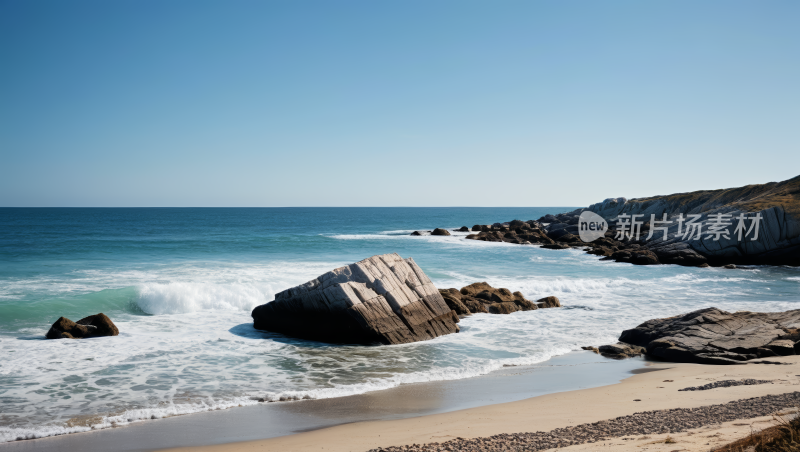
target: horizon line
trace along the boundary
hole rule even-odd
[[[553,208],[574,207],[576,206],[0,206],[0,209],[122,209],[126,208],[135,209],[170,209],[211,208],[215,209],[226,208],[250,208],[254,209],[269,208]]]

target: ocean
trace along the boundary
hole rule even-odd
[[[800,308],[800,269],[787,267],[693,268],[666,265],[645,267],[605,261],[578,250],[547,250],[540,247],[466,240],[464,232],[445,237],[408,235],[417,229],[450,228],[518,219],[528,220],[573,209],[565,208],[142,208],[0,209],[0,442],[98,429],[176,415],[257,404],[259,399],[281,401],[338,397],[391,388],[407,383],[461,379],[483,375],[503,367],[539,363],[589,345],[615,342],[621,331],[651,318],[668,316],[712,306],[727,310],[773,311]],[[555,294],[564,307],[499,315],[479,314],[462,319],[460,333],[411,344],[388,346],[329,345],[254,330],[250,310],[273,299],[275,293],[314,278],[329,270],[377,254],[394,253],[413,258],[439,288],[459,287],[479,281],[521,292],[531,300]],[[60,315],[75,320],[102,311],[119,326],[120,336],[79,340],[44,340],[44,334]]]

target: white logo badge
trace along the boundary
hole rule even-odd
[[[591,242],[603,236],[608,229],[608,225],[605,219],[594,213],[589,211],[583,211],[580,216],[578,224],[579,228],[579,235],[582,241],[587,242]]]

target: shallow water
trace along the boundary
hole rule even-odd
[[[614,341],[621,331],[652,317],[662,317],[710,306],[731,310],[782,310],[800,307],[800,268],[764,267],[731,270],[664,266],[642,267],[601,261],[578,250],[547,250],[536,247],[465,240],[462,233],[450,237],[408,236],[415,229],[448,228],[499,221],[535,219],[568,208],[345,208],[289,208],[285,209],[0,209],[0,415],[0,440],[42,436],[124,424],[139,420],[257,403],[253,398],[327,398],[395,387],[404,383],[448,380],[482,375],[510,364],[534,364],[585,346]],[[566,308],[500,315],[475,315],[461,320],[461,333],[415,344],[374,347],[331,345],[299,340],[253,330],[249,313],[253,307],[271,300],[275,293],[348,263],[389,251],[414,259],[440,288],[460,287],[479,280],[520,292],[533,299],[556,294]],[[52,341],[41,339],[51,324],[61,315],[74,319],[99,312],[108,314],[121,330],[119,337]]]

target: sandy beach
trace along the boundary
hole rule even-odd
[[[617,384],[588,389],[539,396],[520,401],[490,405],[451,412],[398,420],[359,422],[270,439],[172,450],[177,451],[200,450],[208,452],[221,451],[255,451],[280,450],[303,451],[366,451],[373,448],[447,441],[458,437],[467,438],[485,437],[505,433],[542,431],[611,419],[644,411],[678,408],[691,408],[723,403],[745,398],[800,391],[800,357],[773,358],[784,365],[758,364],[752,363],[735,366],[724,366],[666,363],[648,363],[646,369]],[[601,444],[614,450],[708,450],[712,447],[748,434],[751,428],[759,429],[773,424],[772,417],[762,417],[715,424],[672,436],[678,443],[664,444],[665,435],[651,435],[647,438],[620,439],[605,442],[572,446],[562,450],[597,450]],[[773,380],[767,384],[715,388],[701,391],[678,391],[683,388],[698,386],[717,381],[743,379]]]

